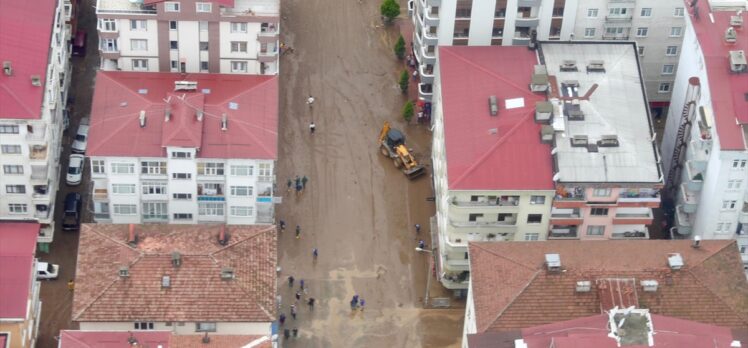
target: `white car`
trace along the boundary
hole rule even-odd
[[[46,280],[57,279],[59,274],[59,265],[42,262],[37,262],[37,272],[36,279],[39,280],[48,279]]]
[[[87,145],[88,136],[89,130],[89,126],[86,124],[81,124],[78,128],[76,135],[72,144],[72,153],[85,153]]]
[[[78,154],[72,154],[69,158],[68,170],[66,177],[66,184],[74,186],[80,184],[82,180],[82,176],[85,160],[85,156]]]

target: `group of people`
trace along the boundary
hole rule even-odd
[[[308,294],[308,288],[305,283],[304,279],[299,279],[299,289],[294,293],[295,298],[294,302],[289,305],[289,312],[294,322],[297,318],[298,314],[298,305],[302,302],[306,302],[310,312],[314,309],[316,299],[312,297],[303,298]],[[282,306],[279,299],[278,305],[281,312],[278,318],[279,324],[283,328],[284,336],[287,339],[291,337],[298,338],[298,328],[296,327],[290,329],[285,327],[285,324],[287,317],[282,311]],[[292,276],[288,276],[288,287],[292,292],[294,288],[295,278]]]
[[[357,294],[352,297],[352,298],[350,302],[350,306],[352,311],[358,310],[363,311],[365,306],[365,301],[362,297],[361,299],[358,294]]]
[[[294,189],[294,186],[297,194],[298,195],[302,194],[309,179],[308,180],[307,176],[299,177],[297,174],[294,180],[290,178],[287,181],[287,192],[290,193],[293,187]]]

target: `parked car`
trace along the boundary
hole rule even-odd
[[[78,128],[78,129],[73,142],[72,147],[72,152],[81,154],[85,153],[87,146],[87,142],[88,138],[89,128],[88,124],[83,124],[83,120]]]
[[[59,274],[59,265],[49,263],[45,262],[37,262],[37,269],[36,280],[50,280],[57,279]]]
[[[68,169],[66,179],[66,184],[73,186],[81,184],[83,170],[85,162],[85,156],[78,154],[71,154],[69,158]]]
[[[72,40],[72,50],[71,54],[74,56],[86,56],[86,39],[87,35],[86,31],[82,30],[78,30]]]
[[[67,193],[64,204],[64,214],[62,223],[64,231],[70,231],[79,230],[80,226],[81,215],[82,205],[82,198],[80,194],[75,192]]]

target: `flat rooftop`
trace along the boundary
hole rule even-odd
[[[555,132],[556,163],[559,182],[610,183],[662,183],[662,176],[655,147],[652,141],[651,121],[637,57],[637,50],[633,43],[582,42],[576,43],[564,43],[542,42],[538,52],[542,64],[546,65],[552,90],[551,102],[555,105],[553,124]],[[583,114],[582,120],[572,120],[561,112],[562,108]],[[586,139],[587,146],[572,146],[572,139]]]

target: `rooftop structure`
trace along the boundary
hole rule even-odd
[[[76,276],[76,289],[73,302],[72,317],[75,322],[131,322],[136,321],[159,322],[219,322],[217,334],[221,334],[220,322],[271,322],[275,316],[276,274],[276,232],[274,226],[239,226],[223,227],[219,225],[130,225],[85,224],[81,227]]]
[[[208,158],[232,158],[275,159],[277,155],[278,105],[278,84],[276,76],[248,76],[209,74],[143,73],[100,71],[97,76],[91,115],[91,125],[87,156],[166,157],[166,146],[197,148],[197,157]]]
[[[32,223],[0,222],[0,300],[0,319],[23,319],[27,317],[28,301],[30,290],[35,279],[35,263],[34,256],[36,248],[36,242],[39,231],[39,224]]]
[[[134,347],[189,348],[267,348],[271,347],[270,339],[264,336],[236,335],[208,335],[208,342],[203,341],[206,336],[202,335],[176,335],[169,331],[89,331],[61,330],[60,335],[60,343],[59,348],[117,348],[130,346]]]
[[[748,329],[748,285],[734,241],[702,241],[696,246],[689,240],[611,241],[564,241],[497,243],[470,243],[471,286],[466,315],[466,334],[515,330],[603,313],[614,308],[647,308],[651,313],[731,328]],[[561,267],[551,267],[544,262],[547,254],[558,254]]]

